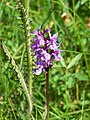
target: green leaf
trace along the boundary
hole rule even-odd
[[[66,67],[66,64],[64,58],[62,58],[61,61],[60,61],[63,67]]]
[[[72,66],[76,65],[81,58],[82,57],[82,53],[81,53],[77,55],[76,55],[71,61],[67,67],[67,69],[71,68]]]
[[[87,75],[82,73],[75,73],[75,78],[76,78],[81,81],[85,81],[89,80]]]
[[[73,78],[71,77],[69,77],[68,80],[68,88],[72,88],[75,84],[75,82]]]

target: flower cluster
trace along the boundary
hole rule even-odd
[[[57,42],[58,33],[57,33],[52,36],[51,37],[50,29],[48,28],[43,32],[42,33],[40,29],[39,28],[36,32],[35,30],[33,34],[35,36],[32,40],[35,42],[31,45],[31,47],[35,54],[36,62],[35,61],[36,68],[34,70],[35,74],[38,75],[42,73],[44,71],[45,73],[48,67],[48,70],[51,66],[52,68],[53,62],[54,60],[59,61],[61,60],[60,52],[61,54],[62,50],[60,50],[56,49],[60,46],[59,45]]]

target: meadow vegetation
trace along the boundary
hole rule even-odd
[[[54,63],[53,67],[50,69],[49,74],[49,120],[90,120],[90,1],[88,0],[30,0],[30,31],[32,35],[33,30],[37,30],[41,26],[42,30],[49,27],[52,35],[58,32],[58,43],[60,43],[59,49],[64,50],[61,54],[62,60]],[[29,120],[28,113],[28,102],[23,88],[21,84],[19,79],[22,78],[21,72],[28,87],[29,86],[28,81],[27,59],[26,42],[25,31],[25,27],[21,19],[23,17],[17,8],[18,0],[0,0],[0,120]],[[45,77],[45,73],[38,76],[36,75],[32,75],[32,101],[33,107],[31,120],[43,120],[44,113],[45,109],[45,100],[46,102],[45,93],[45,88],[46,84]],[[33,64],[34,69],[34,58],[32,58]],[[20,0],[22,3],[24,6],[24,1]],[[30,40],[33,38],[31,34],[30,36]],[[17,69],[16,64],[18,67]]]

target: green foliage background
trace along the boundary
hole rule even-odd
[[[50,73],[49,87],[50,101],[50,120],[90,120],[90,1],[88,0],[40,0],[34,1],[36,0],[30,0],[30,9],[31,29],[31,33],[33,30],[37,30],[40,25],[44,29],[50,26],[52,34],[58,32],[58,42],[60,43],[60,47],[63,51],[62,55],[65,63],[58,62],[51,68]],[[1,43],[3,41],[8,48],[13,57],[19,65],[20,69],[24,76],[26,82],[27,82],[26,55],[25,41],[25,37],[23,28],[22,21],[17,18],[20,14],[16,7],[16,1],[12,0],[1,0],[0,3],[0,120],[24,120],[28,119],[27,116],[27,111],[28,105],[23,91],[18,79],[17,75],[13,69],[12,65],[11,65],[3,51]],[[45,73],[39,76],[34,76],[33,81],[33,119],[38,120],[43,120],[43,116],[45,101]],[[76,63],[75,59],[74,64],[68,71],[64,66],[69,64],[74,57],[82,52],[82,58]],[[63,13],[66,13],[66,17],[62,18]]]

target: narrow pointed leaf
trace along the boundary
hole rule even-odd
[[[81,53],[77,55],[76,55],[71,61],[67,67],[67,69],[71,68],[72,66],[76,65],[81,58],[82,57],[82,53]]]
[[[60,61],[62,66],[65,67],[66,67],[66,64],[64,58],[62,58],[61,61]]]

